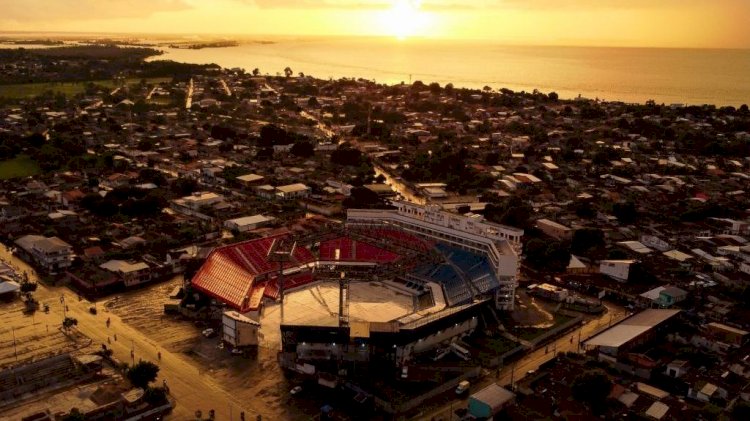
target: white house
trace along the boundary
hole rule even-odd
[[[635,263],[635,260],[602,260],[600,263],[600,273],[608,276],[620,282],[625,282],[628,280],[631,266]]]
[[[650,248],[663,252],[670,250],[671,246],[666,242],[659,238],[655,236],[649,235],[642,235],[640,238],[640,242],[644,245]]]
[[[259,214],[257,215],[249,216],[238,218],[228,220],[224,222],[224,227],[233,231],[244,232],[253,230],[261,227],[276,219],[272,217],[267,217]]]
[[[536,221],[536,227],[541,231],[548,236],[558,240],[568,240],[572,239],[573,231],[572,229],[566,226],[551,220],[545,219],[540,219]]]
[[[311,192],[311,188],[301,183],[297,183],[288,185],[276,187],[276,196],[280,199],[284,200],[288,200],[298,198],[303,198],[308,196]]]
[[[223,201],[224,197],[218,194],[211,192],[196,192],[191,195],[176,200],[175,203],[195,211],[199,210],[202,206],[209,206]]]

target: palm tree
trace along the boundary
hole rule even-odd
[[[284,73],[287,78],[291,77],[293,73],[292,69],[291,68],[287,66],[284,70]]]

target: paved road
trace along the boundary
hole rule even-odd
[[[511,382],[515,383],[525,377],[530,370],[537,370],[544,363],[552,359],[556,352],[560,353],[569,351],[577,352],[579,334],[582,341],[624,318],[629,314],[626,309],[611,303],[605,303],[608,311],[596,318],[591,319],[581,327],[529,353],[511,365],[501,368],[499,376],[495,373],[473,383],[469,394],[480,390],[484,387],[494,382],[504,387],[510,387]],[[428,420],[441,418],[445,421],[453,420],[452,410],[468,407],[468,394],[459,399],[452,397],[451,392],[447,394],[447,401],[441,404],[439,408],[427,411],[413,418],[415,420]]]
[[[120,320],[116,315],[104,311],[102,306],[98,304],[98,315],[93,315],[88,310],[94,304],[84,299],[79,302],[78,297],[65,287],[50,287],[40,283],[35,296],[41,303],[50,305],[50,314],[38,313],[36,323],[49,323],[50,330],[59,326],[63,319],[63,305],[59,297],[63,297],[68,307],[66,315],[78,319],[78,331],[92,340],[94,344],[107,344],[109,339],[115,358],[125,362],[139,361],[141,359],[156,362],[160,367],[158,386],[166,379],[171,394],[177,399],[176,407],[168,419],[181,421],[194,419],[195,410],[201,409],[206,418],[209,409],[215,409],[217,420],[239,420],[239,411],[244,411],[247,419],[253,419],[259,413],[246,408],[203,373],[197,364],[180,354],[173,354]],[[0,246],[0,259],[5,260],[21,270],[29,273],[31,281],[37,279],[33,269],[16,257],[11,255],[5,247]],[[105,325],[108,316],[111,321],[109,328]],[[271,419],[266,413],[263,419]],[[157,353],[161,353],[161,360],[158,359]],[[131,359],[131,349],[134,355]],[[116,334],[117,340],[113,341]]]

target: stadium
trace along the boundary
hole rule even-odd
[[[311,374],[332,362],[369,361],[373,358],[385,359],[392,366],[401,367],[414,357],[471,332],[476,328],[478,311],[489,306],[500,311],[512,311],[522,230],[487,222],[477,215],[465,216],[443,211],[438,206],[423,206],[394,201],[392,210],[348,210],[346,223],[320,228],[304,235],[285,234],[247,241],[214,249],[190,282],[192,289],[259,323],[261,345],[280,347],[280,362],[284,368]]]

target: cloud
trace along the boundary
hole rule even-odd
[[[106,19],[115,18],[140,18],[149,16],[157,12],[179,11],[192,8],[185,0],[0,0],[1,19],[22,22],[74,20]]]

